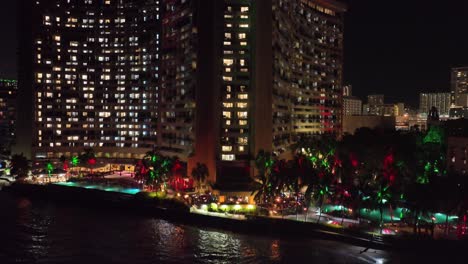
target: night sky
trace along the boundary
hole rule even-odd
[[[450,68],[458,66],[468,66],[468,1],[462,0],[449,0],[437,1],[415,0],[342,0],[349,3],[349,10],[346,16],[345,25],[345,62],[344,83],[353,85],[353,94],[362,97],[370,93],[384,93],[389,102],[394,102],[402,100],[417,106],[418,93],[424,91],[450,91]],[[16,29],[15,0],[2,1],[0,16],[0,31],[2,35],[0,42],[0,76],[12,78],[16,76]]]

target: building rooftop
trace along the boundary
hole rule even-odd
[[[347,6],[345,3],[334,0],[301,0],[304,2],[314,2],[318,4],[331,9],[337,12],[343,12],[347,11]]]

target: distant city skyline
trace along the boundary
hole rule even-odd
[[[369,94],[385,94],[386,99],[390,102],[404,101],[414,107],[418,106],[419,92],[445,92],[450,91],[450,75],[452,67],[468,66],[468,52],[464,52],[468,44],[468,36],[462,34],[468,15],[468,4],[461,1],[428,2],[421,0],[407,1],[399,0],[383,3],[378,1],[364,0],[357,1],[343,0],[350,6],[346,16],[345,25],[344,52],[345,58],[343,83],[353,85],[353,94],[363,99]],[[16,1],[5,1],[2,5],[2,13],[0,17],[0,31],[4,37],[0,43],[0,76],[7,78],[17,78],[17,62]]]

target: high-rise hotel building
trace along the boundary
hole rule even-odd
[[[161,16],[162,25],[158,136],[158,149],[167,155],[176,155],[189,161],[189,168],[198,161],[208,165],[211,180],[231,179],[254,173],[252,161],[260,149],[284,156],[290,154],[290,146],[302,137],[327,133],[338,135],[341,131],[342,102],[343,24],[344,6],[335,1],[329,0],[170,0],[162,1]]]
[[[196,162],[206,163],[212,181],[252,175],[255,155],[262,149],[284,157],[290,153],[290,146],[304,136],[328,134],[340,135],[341,129],[342,105],[343,20],[344,6],[333,0],[59,0],[21,1],[23,20],[20,20],[20,90],[23,95],[33,95],[31,104],[25,104],[23,113],[33,113],[33,157],[58,157],[82,151],[84,147],[92,147],[98,155],[113,157],[135,158],[154,148],[165,155],[176,156],[188,162],[189,173]],[[23,138],[28,138],[26,130],[22,130]]]
[[[32,158],[56,158],[63,155],[70,156],[82,152],[85,147],[92,147],[98,156],[116,158],[139,158],[147,151],[153,149],[156,143],[156,131],[158,79],[159,65],[160,28],[159,0],[27,0],[20,1],[20,78],[19,83],[21,96],[25,96],[22,107],[22,132],[18,135],[21,142],[32,145]],[[28,131],[25,127],[31,126],[31,119],[33,129]],[[31,99],[30,104],[26,102],[26,97]]]

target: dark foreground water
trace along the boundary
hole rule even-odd
[[[248,235],[176,224],[162,220],[144,217],[114,210],[101,210],[94,208],[81,208],[76,205],[38,201],[16,196],[0,191],[0,263],[83,263],[88,264],[101,263],[248,263],[396,263],[401,261],[394,253],[372,250],[362,253],[363,248],[337,242],[309,239],[282,239],[275,237]]]

